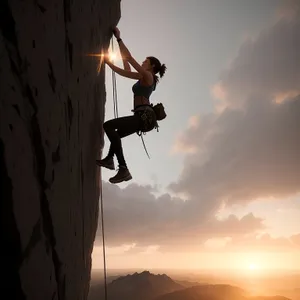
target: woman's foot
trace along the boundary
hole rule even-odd
[[[101,167],[104,167],[111,170],[115,170],[114,162],[113,157],[107,157],[101,160],[96,160],[96,164]]]
[[[128,181],[132,179],[132,176],[129,171],[127,167],[123,166],[120,166],[118,172],[115,176],[110,178],[109,181],[112,183],[119,183],[124,181]]]

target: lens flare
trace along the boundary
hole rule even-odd
[[[84,56],[99,58],[100,59],[96,59],[98,60],[97,67],[97,75],[99,75],[99,73],[100,73],[103,62],[103,61],[105,54],[101,53],[89,53]]]
[[[117,54],[112,52],[109,53],[109,58],[111,61],[115,61],[117,58]]]
[[[97,74],[99,74],[100,73],[103,62],[105,56],[107,56],[111,62],[113,62],[119,58],[116,52],[111,51],[111,48],[106,54],[102,52],[103,53],[90,53],[86,54],[86,56],[99,58],[99,61],[97,65]]]

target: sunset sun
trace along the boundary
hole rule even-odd
[[[250,263],[248,266],[248,269],[251,270],[255,270],[259,269],[258,265],[254,263]]]

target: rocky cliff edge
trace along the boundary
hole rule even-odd
[[[13,1],[1,0],[0,7],[0,154],[1,237],[1,267],[2,279],[1,295],[6,290],[10,299],[50,300],[57,299],[87,299],[89,285],[91,264],[91,254],[98,222],[99,172],[95,164],[95,159],[100,156],[103,143],[102,125],[104,117],[105,95],[104,68],[97,76],[97,59],[84,55],[107,49],[111,36],[111,29],[118,23],[120,16],[120,0],[52,1],[39,0],[31,1]]]

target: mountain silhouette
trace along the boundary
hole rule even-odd
[[[242,289],[238,287],[233,286],[224,284],[208,284],[202,285],[195,286],[170,293],[159,296],[154,300],[183,300],[181,299],[188,300],[292,300],[286,297],[278,296],[261,296],[249,297],[246,292]]]
[[[140,273],[135,273],[131,275],[121,276],[109,283],[107,287],[107,292],[109,300],[141,300],[139,299],[148,300],[153,299],[161,295],[182,289],[185,287],[177,283],[165,274],[159,275],[161,274],[155,275],[148,271],[144,271]],[[90,287],[89,300],[99,300],[104,299],[104,287],[105,286],[101,285]]]
[[[202,285],[195,286],[163,295],[156,298],[156,300],[183,300],[181,299],[188,300],[242,300],[246,299],[245,296],[246,292],[240,288],[228,285],[222,284],[208,284]]]
[[[227,284],[215,284],[191,283],[184,281],[180,284],[169,277],[165,274],[154,275],[148,271],[141,272],[119,277],[107,285],[107,294],[109,300],[163,300],[246,300],[290,300],[292,299],[280,296],[251,296],[244,290],[235,286]],[[105,292],[103,284],[90,286],[90,290],[88,300],[104,300]]]

